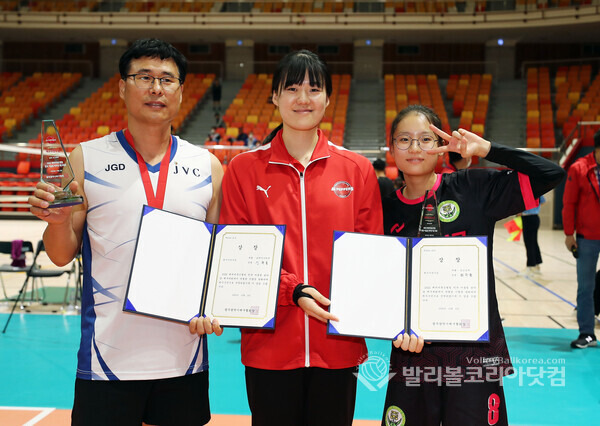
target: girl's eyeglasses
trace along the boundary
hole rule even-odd
[[[423,150],[428,150],[433,149],[436,145],[437,139],[434,135],[425,134],[416,138],[412,138],[408,135],[402,135],[396,136],[393,140],[394,145],[397,149],[402,150],[408,150],[412,144],[412,142],[416,140],[419,147]]]

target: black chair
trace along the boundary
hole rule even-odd
[[[5,299],[10,299],[7,293],[5,283],[3,278],[3,274],[21,273],[28,273],[33,264],[32,260],[26,261],[26,266],[12,266],[11,263],[5,263],[0,265],[0,282],[2,286]],[[0,241],[0,254],[5,255],[6,261],[9,262],[11,258],[13,243],[12,241]],[[34,252],[33,244],[29,241],[23,241],[21,251],[27,257],[32,257]],[[31,256],[27,256],[27,252],[31,254]]]
[[[66,296],[69,289],[69,282],[75,275],[78,262],[73,262],[69,268],[57,268],[59,267],[43,268],[40,266],[38,258],[41,253],[45,252],[44,242],[41,239],[38,243],[33,259],[32,264],[26,270],[26,277],[24,282],[14,303],[10,314],[3,330],[4,334],[14,313],[17,304],[21,303],[21,309],[24,309],[26,290],[30,281],[31,281],[31,298],[33,303],[33,295],[38,292],[37,285],[37,280],[39,280],[41,285],[40,288],[44,290],[43,278],[53,278],[67,275],[67,284],[64,303],[66,303]]]

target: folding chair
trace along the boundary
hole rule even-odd
[[[3,277],[3,274],[8,273],[27,273],[30,269],[33,263],[21,267],[19,266],[13,266],[9,263],[0,265],[0,282],[2,286],[5,299],[9,299],[6,289]],[[0,241],[0,253],[7,256],[11,256],[12,252],[13,242],[11,241]],[[32,242],[28,241],[23,241],[21,251],[23,254],[30,253],[33,255],[34,250]]]
[[[26,271],[26,277],[24,282],[14,303],[10,314],[3,330],[4,334],[14,313],[16,307],[19,302],[21,303],[20,307],[24,310],[24,305],[27,286],[31,279],[31,297],[33,302],[33,294],[37,292],[36,284],[36,280],[40,279],[41,288],[44,289],[43,279],[59,277],[66,274],[67,276],[67,287],[65,297],[63,303],[66,303],[66,296],[71,278],[76,272],[76,262],[73,262],[69,268],[49,268],[45,269],[40,266],[38,258],[41,253],[45,251],[43,240],[40,240],[37,245],[31,266]]]
[[[82,290],[82,278],[83,273],[81,252],[80,251],[72,262],[71,269],[71,273],[68,278],[62,305],[62,311],[65,312],[70,308],[76,311],[80,311],[81,307],[80,306]],[[75,278],[72,294],[70,294],[70,289],[71,275]]]

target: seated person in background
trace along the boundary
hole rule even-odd
[[[226,124],[218,113],[217,112],[214,116],[215,120],[215,127],[218,128],[226,128]]]
[[[217,131],[215,126],[211,127],[211,130],[208,135],[208,139],[211,141],[215,142],[219,142],[221,138],[221,136]]]
[[[239,141],[243,141],[245,145],[248,145],[248,134],[245,133],[242,128],[239,128],[239,132],[237,137],[236,140]]]
[[[255,146],[258,142],[257,138],[254,136],[252,131],[251,130],[248,134],[246,144],[247,146],[251,147]]]

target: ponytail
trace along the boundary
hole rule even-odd
[[[269,143],[274,139],[277,134],[283,127],[283,123],[281,123],[274,129],[271,132],[262,142],[261,145],[265,145]]]

